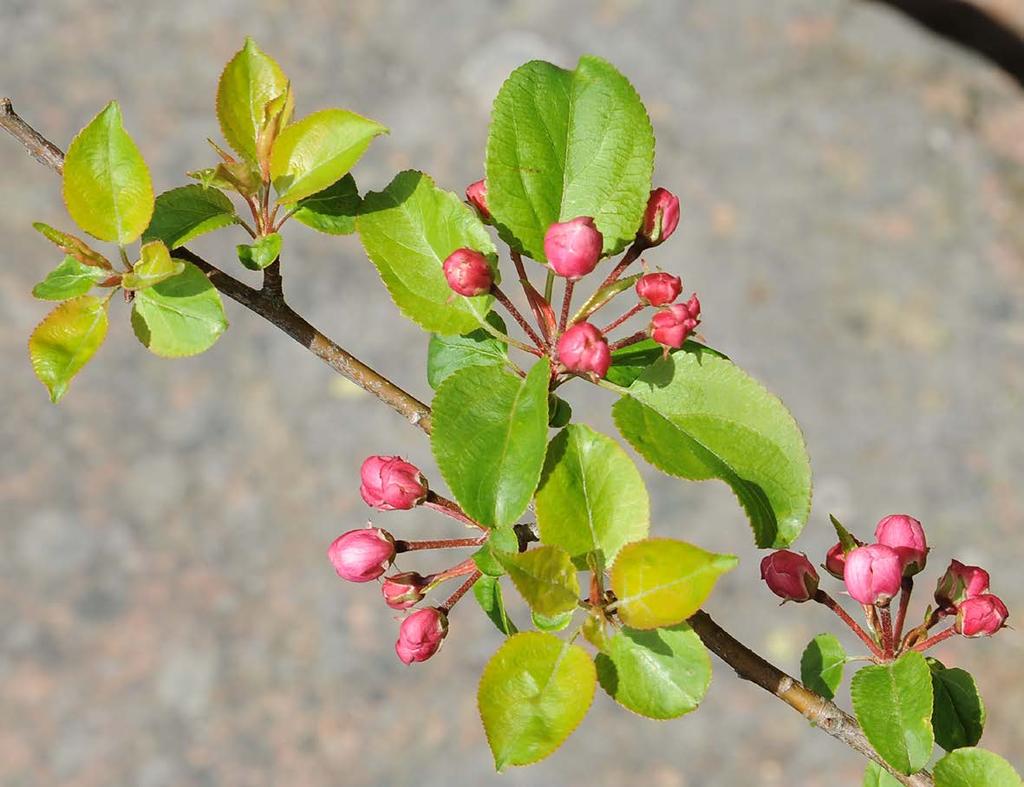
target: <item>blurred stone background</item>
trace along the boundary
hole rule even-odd
[[[782,395],[805,430],[816,474],[815,508],[799,547],[818,560],[832,540],[826,518],[832,511],[865,536],[883,514],[905,510],[924,520],[934,550],[915,616],[949,556],[985,565],[1012,612],[1024,610],[1024,155],[1024,97],[1008,79],[884,9],[855,0],[505,1],[338,3],[315,0],[113,2],[4,0],[0,7],[0,94],[61,147],[106,101],[116,96],[162,191],[213,159],[203,138],[219,136],[211,105],[220,68],[249,33],[280,62],[296,88],[299,113],[342,104],[391,127],[355,170],[361,188],[381,188],[400,167],[421,167],[454,191],[480,176],[490,100],[510,69],[537,56],[571,66],[582,52],[602,54],[629,75],[648,104],[658,136],[657,181],[681,194],[685,214],[675,239],[648,259],[678,273],[702,298],[707,339]],[[396,628],[375,587],[343,586],[324,559],[329,540],[368,518],[357,492],[359,463],[368,452],[402,453],[437,478],[424,437],[262,321],[228,301],[232,329],[210,352],[196,359],[167,362],[147,354],[132,336],[123,304],[114,304],[109,340],[59,407],[50,406],[25,357],[26,338],[47,309],[28,292],[58,258],[29,221],[68,226],[57,178],[0,137],[0,309],[4,404],[0,437],[0,783],[7,785],[652,785],[656,787],[859,784],[862,761],[721,664],[701,712],[667,724],[638,719],[598,694],[589,717],[555,757],[495,778],[474,703],[476,677],[500,638],[470,601],[456,609],[447,648],[431,662],[405,669],[392,654]],[[424,399],[425,337],[398,316],[354,238],[332,239],[292,224],[285,235],[289,300],[313,323]],[[725,486],[685,484],[648,471],[656,530],[741,555],[742,567],[724,580],[708,608],[726,627],[792,672],[808,637],[838,627],[823,609],[777,605],[761,586],[746,524]],[[976,672],[990,711],[984,744],[1024,767],[1024,635],[1010,630],[991,641],[950,641],[936,655]],[[376,518],[401,535],[458,533],[426,512]],[[576,385],[570,391],[579,417],[610,431],[605,393]],[[242,238],[227,231],[193,246],[239,276],[231,246]],[[1024,2],[988,4],[1024,25]]]

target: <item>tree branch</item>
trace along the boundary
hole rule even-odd
[[[257,290],[239,281],[187,249],[179,247],[173,254],[200,267],[218,290],[276,326],[312,352],[334,370],[372,394],[426,433],[431,431],[430,408],[370,368],[316,329],[287,305],[277,282],[264,280],[264,288]],[[734,638],[701,610],[688,621],[708,648],[733,668],[739,677],[760,686],[792,707],[826,732],[883,767],[903,784],[912,787],[931,787],[933,782],[929,774],[922,772],[909,777],[894,773],[873,750],[854,718],[833,703],[809,690]],[[60,174],[63,164],[63,153],[15,114],[10,99],[1,99],[0,104],[0,125],[24,145],[37,161]],[[457,599],[472,583],[468,581],[452,598]]]

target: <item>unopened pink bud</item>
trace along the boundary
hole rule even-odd
[[[494,279],[491,267],[486,257],[479,252],[468,248],[460,248],[450,254],[443,263],[443,271],[450,288],[461,296],[473,297],[485,294],[490,291]]]
[[[654,315],[650,325],[650,331],[652,339],[666,348],[679,349],[700,323],[700,304],[697,296],[693,295],[685,304],[674,304]]]
[[[467,199],[475,208],[481,217],[486,221],[491,220],[491,214],[487,202],[487,189],[485,181],[482,179],[471,184],[467,187],[465,192]]]
[[[406,664],[425,661],[434,655],[440,647],[448,631],[448,620],[444,612],[437,608],[430,607],[416,611],[402,621],[396,646],[396,652],[400,660]]]
[[[900,590],[903,573],[903,562],[898,553],[893,548],[880,544],[873,544],[856,548],[846,555],[844,571],[844,582],[851,597],[863,604],[885,604]]]
[[[552,269],[559,275],[573,281],[577,280],[593,271],[599,261],[603,247],[603,237],[590,217],[578,217],[566,222],[552,224],[547,230],[544,240],[544,253]]]
[[[399,457],[385,456],[371,456],[364,461],[361,470],[361,480],[360,493],[364,501],[369,505],[380,510],[405,510],[410,509],[423,502],[428,494],[427,482],[419,469]]]
[[[405,572],[386,577],[381,585],[382,593],[386,603],[390,608],[400,610],[410,608],[424,598],[425,588],[429,585],[429,580],[416,572]]]
[[[761,577],[766,583],[771,591],[785,600],[803,602],[812,598],[818,590],[819,576],[806,556],[787,550],[779,550],[764,557],[760,565]]]
[[[912,576],[925,568],[928,551],[924,530],[920,522],[915,518],[902,514],[895,514],[884,517],[876,526],[875,537],[877,542],[896,549],[904,563],[904,576]]]
[[[674,232],[678,224],[680,216],[680,203],[676,196],[664,188],[658,188],[650,192],[649,200],[644,215],[640,235],[650,246],[658,245],[668,239]]]
[[[991,636],[1003,628],[1008,617],[1008,611],[1004,603],[996,596],[992,594],[983,594],[964,600],[957,609],[957,615],[953,630],[966,637],[974,637]]]
[[[950,564],[943,576],[938,581],[934,596],[938,607],[946,612],[950,612],[964,600],[988,593],[990,578],[988,572],[977,566],[966,565],[954,559]]]
[[[837,542],[834,546],[829,549],[826,555],[825,562],[825,569],[834,577],[841,580],[844,578],[844,571],[846,555],[845,551],[841,543]]]
[[[583,374],[591,373],[600,378],[605,377],[611,362],[611,353],[606,340],[595,326],[586,322],[577,324],[566,330],[557,342],[557,358],[568,371]]]
[[[364,528],[347,532],[334,540],[328,548],[328,556],[337,574],[343,579],[353,582],[367,582],[378,578],[389,568],[395,557],[395,543],[393,538],[387,531],[377,528]]]
[[[645,274],[637,281],[635,289],[637,294],[641,300],[650,305],[658,307],[672,303],[679,295],[682,289],[682,282],[679,277],[663,272]]]

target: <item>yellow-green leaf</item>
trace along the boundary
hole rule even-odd
[[[33,288],[32,293],[34,297],[44,300],[66,300],[86,293],[96,284],[107,279],[110,274],[102,269],[85,265],[69,254],[58,266],[47,275],[45,279]]]
[[[131,318],[132,326],[139,341],[156,355],[167,357],[185,357],[203,352],[213,345],[228,326],[220,296],[200,269],[190,263],[186,263],[183,272],[154,286],[139,291],[134,300]]]
[[[556,546],[545,545],[520,553],[494,553],[514,584],[533,611],[545,617],[553,617],[575,610],[580,592],[575,568],[568,553]]]
[[[133,265],[133,270],[122,277],[122,287],[127,290],[141,290],[155,285],[181,273],[185,267],[185,263],[179,260],[172,259],[166,245],[161,241],[157,240],[143,245],[141,249],[141,259]]]
[[[83,295],[58,306],[46,316],[33,333],[29,341],[29,353],[36,376],[49,390],[52,403],[57,403],[66,392],[71,380],[91,358],[102,343],[106,335],[108,324],[106,301],[93,296]]]
[[[246,38],[243,48],[233,56],[226,66],[219,80],[216,102],[217,115],[223,135],[231,147],[248,161],[255,164],[257,160],[257,141],[266,120],[267,103],[282,95],[288,86],[288,80],[276,62],[259,49],[251,38]]]
[[[61,251],[77,260],[84,265],[105,270],[112,270],[113,266],[105,256],[91,248],[87,243],[75,236],[58,230],[41,222],[35,222],[32,226],[45,237],[57,246]]]

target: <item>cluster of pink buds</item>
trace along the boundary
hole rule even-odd
[[[825,557],[824,568],[830,574],[843,581],[850,597],[861,604],[866,616],[867,630],[852,619],[833,597],[819,587],[819,575],[806,556],[786,550],[779,550],[765,557],[761,564],[761,575],[771,591],[786,601],[804,602],[814,600],[832,609],[868,647],[876,661],[889,660],[910,649],[922,651],[954,634],[970,637],[992,636],[1004,626],[1009,613],[1000,598],[989,592],[989,574],[982,569],[953,560],[935,589],[936,609],[927,609],[922,624],[904,634],[904,627],[915,576],[925,568],[929,551],[923,527],[917,519],[901,513],[883,517],[876,526],[874,543],[866,544],[856,539],[833,519],[840,541],[829,549]],[[951,626],[930,637],[928,631],[946,617],[956,617]],[[898,595],[899,605],[894,625],[889,611],[890,601]]]
[[[364,461],[361,470],[360,494],[367,505],[382,511],[407,510],[422,505],[451,517],[462,523],[486,531],[479,537],[471,538],[415,541],[398,540],[386,530],[371,525],[341,534],[328,547],[328,557],[338,576],[347,581],[359,583],[382,580],[380,585],[385,604],[393,610],[408,610],[420,604],[431,590],[451,578],[466,577],[463,583],[442,605],[420,608],[407,615],[400,624],[396,653],[404,664],[428,660],[439,649],[448,631],[448,612],[481,576],[471,557],[443,571],[425,576],[415,571],[406,571],[385,576],[399,554],[422,550],[481,546],[487,538],[486,529],[472,520],[454,503],[429,490],[427,481],[418,468],[400,457],[388,456],[371,456]]]

